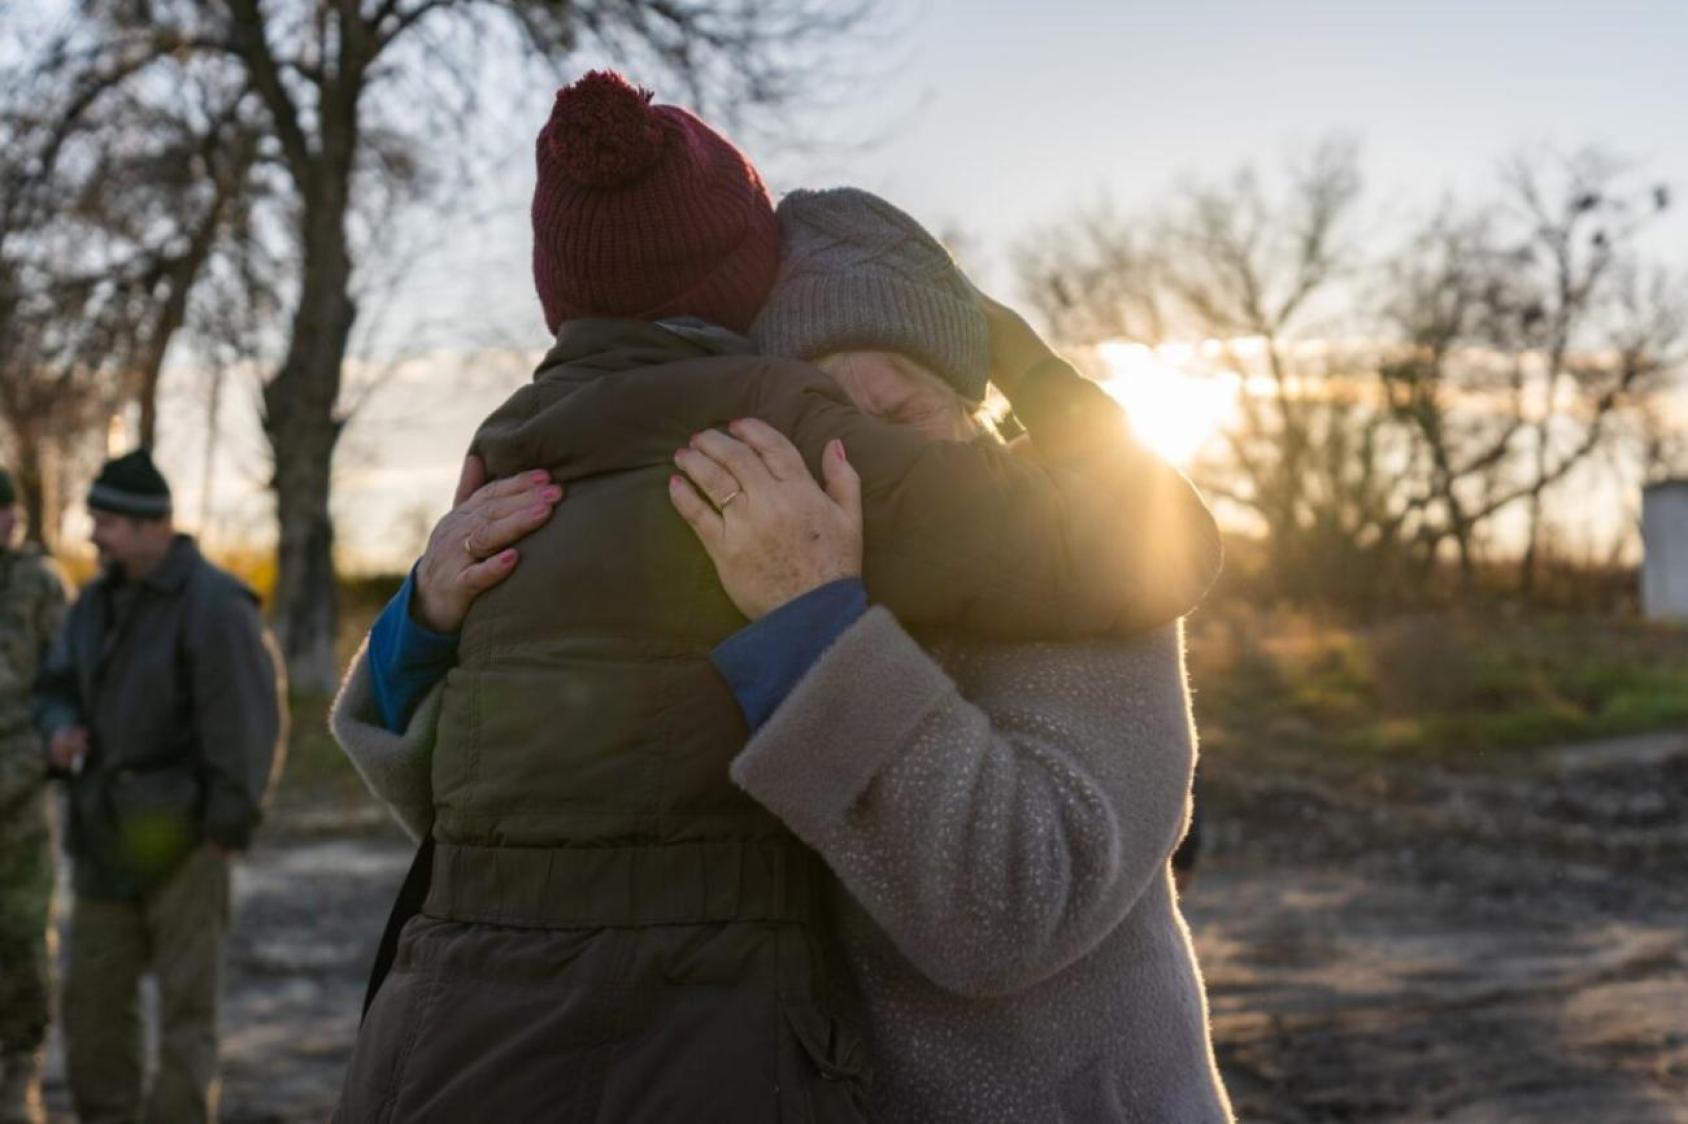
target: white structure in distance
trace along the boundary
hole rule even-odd
[[[1642,580],[1642,611],[1647,620],[1688,622],[1688,478],[1654,484],[1643,490],[1642,533],[1644,548]]]

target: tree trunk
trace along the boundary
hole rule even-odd
[[[215,469],[220,433],[219,423],[226,372],[215,368],[211,373],[207,395],[205,421],[206,435],[202,465],[201,507],[199,517],[200,534],[208,537],[213,526]]]
[[[158,400],[162,369],[170,343],[185,321],[187,299],[192,280],[191,275],[178,284],[172,278],[169,291],[151,328],[147,342],[140,356],[138,385],[136,393],[140,408],[139,446],[151,449],[156,447],[158,416]]]
[[[335,654],[337,594],[333,562],[333,530],[329,509],[331,465],[342,423],[337,414],[342,364],[357,309],[349,293],[350,265],[346,239],[344,191],[308,202],[303,219],[303,278],[288,351],[280,371],[264,388],[265,428],[273,453],[279,534],[273,620],[293,688],[304,693],[331,694],[339,678]]]
[[[1543,495],[1548,475],[1548,426],[1551,419],[1551,407],[1558,379],[1550,377],[1546,392],[1549,414],[1537,427],[1533,460],[1533,489],[1528,498],[1527,512],[1526,541],[1519,565],[1519,593],[1527,600],[1534,597],[1536,591],[1539,551],[1541,542],[1544,500]],[[1562,351],[1554,354],[1555,371]]]
[[[1458,554],[1460,589],[1462,596],[1469,598],[1474,594],[1476,586],[1476,578],[1475,561],[1471,539],[1471,527],[1462,523],[1455,529],[1455,538]]]
[[[273,623],[287,663],[289,683],[302,694],[331,694],[338,678],[335,650],[337,592],[333,567],[333,530],[329,512],[329,477],[334,435],[306,422],[296,422],[271,434],[276,463],[275,482],[279,535]]]
[[[1473,537],[1474,529],[1471,521],[1454,490],[1454,482],[1451,477],[1445,479],[1442,491],[1449,522],[1448,532],[1454,540],[1457,552],[1460,595],[1469,599],[1475,591],[1476,579]]]
[[[138,442],[139,447],[151,449],[156,448],[158,412],[158,397],[164,351],[164,347],[150,345],[142,359],[136,396],[140,407],[140,420]]]
[[[1526,599],[1532,598],[1536,591],[1538,571],[1538,558],[1542,532],[1543,510],[1543,492],[1538,489],[1529,496],[1527,511],[1526,544],[1519,563],[1519,593]],[[1545,468],[1538,466],[1538,479],[1545,475]]]
[[[25,430],[20,430],[16,444],[18,460],[15,466],[15,480],[26,518],[26,540],[48,549],[56,545],[47,514],[51,506],[49,492],[52,486],[46,450],[37,438]]]

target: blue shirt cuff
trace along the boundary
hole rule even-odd
[[[859,578],[844,578],[819,587],[791,601],[738,631],[715,647],[710,658],[731,689],[752,731],[760,727],[793,689],[828,647],[868,610],[866,589]]]
[[[375,701],[385,728],[395,733],[402,732],[420,701],[455,665],[458,648],[458,636],[434,632],[418,624],[411,615],[415,578],[414,567],[401,587],[376,620],[369,637],[368,658]]]

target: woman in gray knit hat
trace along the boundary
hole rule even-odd
[[[871,1119],[898,1121],[1228,1121],[1230,1109],[1213,1064],[1200,979],[1169,880],[1167,859],[1183,829],[1194,745],[1177,627],[1126,640],[1005,645],[956,636],[912,636],[885,608],[866,606],[877,558],[862,553],[861,511],[842,475],[829,471],[826,491],[777,430],[744,418],[727,453],[679,450],[673,500],[713,557],[725,589],[752,624],[712,653],[754,734],[732,766],[733,779],[812,846],[837,875],[836,930],[862,1006],[874,1074]],[[1160,554],[1145,570],[1143,599],[1212,579],[1212,519],[1180,475],[1129,440],[1118,406],[1049,351],[1012,311],[981,300],[941,246],[904,213],[866,192],[794,192],[780,207],[783,271],[752,332],[763,353],[807,358],[831,373],[859,409],[939,441],[995,440],[976,419],[989,381],[1008,395],[1036,458],[1091,472]],[[399,812],[428,806],[430,722],[385,731],[357,667],[334,711],[334,730],[373,788]]]
[[[788,442],[766,425],[735,424],[743,456],[683,465],[706,494],[742,496],[720,513],[689,493],[676,498],[752,623],[717,656],[755,731],[733,766],[733,778],[818,851],[838,877],[837,931],[862,998],[875,1079],[871,1118],[890,1121],[1226,1121],[1231,1111],[1212,1058],[1201,982],[1167,862],[1185,827],[1195,748],[1177,626],[1128,641],[1022,645],[909,634],[884,607],[868,608],[858,578],[833,578],[861,541],[812,529],[839,525],[840,507],[803,470]],[[1118,407],[1047,348],[1016,314],[977,295],[946,252],[913,219],[865,191],[794,192],[781,204],[782,272],[751,333],[765,353],[803,357],[832,372],[860,408],[941,441],[989,439],[972,418],[994,380],[1029,430],[1030,454],[1140,478],[1144,534],[1188,543],[1177,473],[1130,441]],[[1191,562],[1168,553],[1169,571]]]

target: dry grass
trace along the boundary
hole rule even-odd
[[[1502,609],[1422,612],[1360,622],[1313,610],[1255,606],[1234,595],[1217,599],[1191,618],[1188,633],[1191,674],[1205,757],[1258,759],[1263,752],[1311,765],[1339,768],[1389,758],[1498,763],[1492,753],[1584,738],[1688,725],[1688,630],[1651,626],[1633,619]],[[362,786],[325,730],[326,698],[295,699],[293,742],[283,796],[311,800],[362,801]],[[340,656],[345,663],[400,579],[389,576],[349,581],[342,589]]]
[[[1205,747],[1220,754],[1245,739],[1252,753],[1264,748],[1305,749],[1317,756],[1362,754],[1431,755],[1450,761],[1471,754],[1688,724],[1688,631],[1626,619],[1561,613],[1441,611],[1356,623],[1308,610],[1254,608],[1233,599],[1197,614],[1189,630],[1190,659]]]

